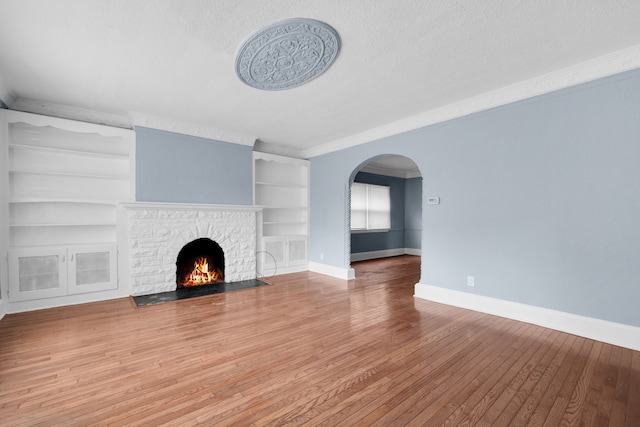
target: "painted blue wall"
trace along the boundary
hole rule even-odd
[[[159,202],[252,205],[252,147],[141,127],[136,127],[136,197],[138,201]]]
[[[422,264],[421,283],[632,325],[640,327],[640,226],[640,69],[628,72],[435,125],[396,135],[311,159],[310,261],[343,268],[349,267],[349,231],[345,224],[350,177],[362,164],[379,155],[394,154],[407,156],[418,165],[423,177]],[[440,196],[441,205],[425,205],[428,196]],[[475,275],[475,288],[466,287],[466,275]]]
[[[405,248],[416,249],[421,249],[422,221],[422,177],[405,179]]]
[[[405,248],[405,179],[363,172],[359,172],[355,177],[354,182],[386,186],[390,186],[391,216],[391,229],[386,232],[362,232],[351,234],[351,252],[355,253],[393,249],[401,248]]]

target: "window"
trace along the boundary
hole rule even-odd
[[[381,230],[390,230],[390,187],[369,184],[357,183],[353,183],[351,189],[351,231]]]

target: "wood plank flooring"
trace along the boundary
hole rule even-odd
[[[640,353],[548,329],[413,298],[413,286],[419,279],[419,257],[404,256],[355,263],[358,280],[347,282],[308,272],[273,277],[269,286],[137,308],[127,299],[8,315],[0,321],[0,426],[162,426],[277,426],[422,426],[640,426]]]

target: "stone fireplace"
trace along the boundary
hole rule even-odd
[[[123,204],[127,225],[128,276],[133,296],[145,295],[176,290],[182,275],[187,274],[177,266],[179,255],[192,258],[190,251],[194,246],[205,246],[207,269],[217,267],[222,274],[222,279],[217,281],[234,282],[256,278],[256,263],[258,215],[262,209],[254,206],[241,206],[138,202]],[[197,260],[191,258],[189,269],[192,270]],[[189,254],[185,255],[184,248]]]

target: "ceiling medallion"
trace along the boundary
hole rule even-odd
[[[258,89],[273,91],[289,89],[299,86],[316,78],[329,68],[339,53],[340,47],[340,40],[336,31],[329,25],[317,20],[302,18],[293,18],[278,22],[260,30],[249,37],[240,48],[236,60],[236,72],[240,79],[248,85]]]

